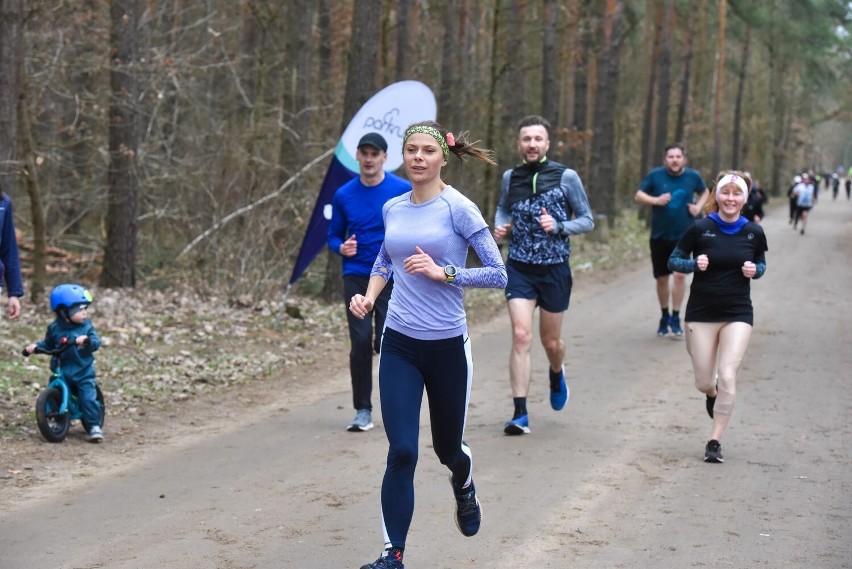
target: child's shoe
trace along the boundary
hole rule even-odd
[[[98,443],[102,442],[103,438],[102,430],[100,426],[94,425],[96,426],[92,426],[88,433],[88,442]]]

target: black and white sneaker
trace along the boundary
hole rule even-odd
[[[707,442],[705,452],[705,456],[704,461],[711,463],[723,463],[724,461],[721,452],[721,443],[717,440],[713,439]]]
[[[361,569],[404,569],[401,554],[394,555],[392,551],[385,551],[376,561],[362,566]]]

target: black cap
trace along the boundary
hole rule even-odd
[[[388,144],[383,136],[376,132],[370,132],[361,137],[356,148],[360,148],[365,145],[368,145],[387,153]]]

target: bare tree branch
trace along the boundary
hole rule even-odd
[[[317,164],[329,156],[334,152],[335,148],[333,146],[307,164],[298,172],[291,177],[275,191],[251,203],[232,212],[191,241],[178,255],[177,259],[181,258],[199,243],[237,217],[252,210],[278,196],[304,174]]]

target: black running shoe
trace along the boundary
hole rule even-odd
[[[716,397],[710,397],[709,394],[706,398],[706,409],[708,414],[712,419],[714,416],[714,408]]]
[[[362,566],[361,569],[404,569],[404,566],[401,560],[389,554],[383,554],[374,562]]]
[[[716,463],[723,463],[724,461],[721,452],[721,445],[719,441],[713,439],[707,442],[705,453],[705,462]]]
[[[475,487],[472,482],[469,488],[464,494],[455,496],[456,502],[456,509],[455,518],[456,524],[461,533],[468,537],[474,536],[479,530],[481,524],[482,514],[482,510],[478,499],[476,495]],[[450,481],[455,493],[455,486],[451,475]]]

